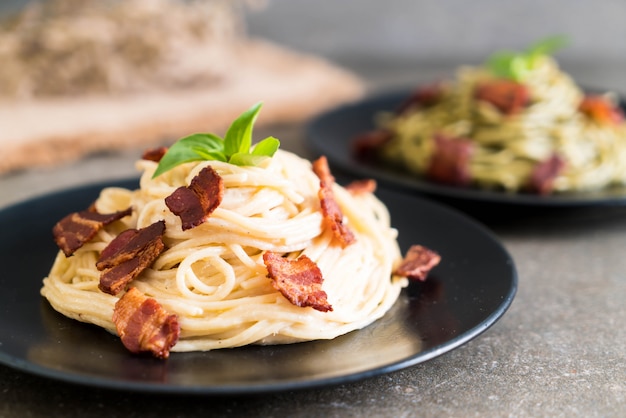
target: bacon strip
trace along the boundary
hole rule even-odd
[[[102,272],[100,278],[99,289],[104,292],[115,296],[124,289],[126,285],[152,264],[165,248],[162,238],[165,231],[165,221],[159,221],[147,227],[140,229],[130,229],[123,232],[113,240],[109,244],[102,252],[96,266]]]
[[[68,257],[94,237],[101,228],[132,213],[132,208],[108,214],[101,214],[91,208],[87,210],[71,213],[56,223],[53,229],[54,239],[57,245],[64,253]]]
[[[474,94],[476,99],[488,102],[497,108],[501,112],[506,115],[513,115],[524,109],[530,103],[530,94],[528,88],[522,84],[511,80],[503,79],[499,79],[482,84],[477,86]]]
[[[364,161],[376,161],[378,158],[380,153],[380,149],[393,138],[393,132],[386,130],[374,130],[360,134],[353,138],[351,144],[353,155],[358,159]]]
[[[550,158],[543,162],[537,164],[533,170],[529,182],[529,187],[531,191],[542,195],[550,194],[553,190],[555,178],[558,176],[565,166],[565,161],[557,155],[552,155]]]
[[[155,357],[164,359],[169,357],[170,350],[178,341],[180,330],[177,315],[166,312],[155,299],[146,297],[142,292],[132,287],[116,302],[112,319],[123,344],[131,353],[151,352]]]
[[[429,107],[435,105],[442,99],[444,92],[444,85],[441,83],[435,83],[419,87],[395,110],[395,114],[402,114],[414,107]]]
[[[339,206],[335,200],[332,188],[335,180],[330,171],[326,157],[323,156],[314,161],[312,166],[313,170],[320,180],[320,188],[318,192],[318,196],[320,200],[321,208],[324,220],[331,229],[335,237],[343,248],[352,243],[357,239],[349,228],[343,224],[343,214]]]
[[[377,186],[377,182],[373,179],[363,179],[361,180],[355,180],[345,186],[346,190],[347,190],[354,195],[362,194],[367,193],[371,193],[375,192]]]
[[[584,97],[579,106],[579,111],[596,122],[602,124],[621,124],[624,120],[624,113],[612,103],[606,97],[594,95],[591,95]]]
[[[145,150],[142,156],[142,159],[150,161],[159,162],[168,150],[168,148],[164,146],[161,147]]]
[[[193,178],[189,187],[179,187],[172,195],[168,196],[165,200],[166,205],[175,215],[179,216],[182,222],[182,229],[187,230],[197,226],[204,222],[210,215],[222,202],[224,191],[223,180],[212,167],[208,166],[203,169]]]
[[[434,136],[435,146],[433,154],[426,172],[427,177],[436,182],[458,186],[465,186],[471,183],[471,175],[469,167],[470,160],[473,150],[473,145],[470,139],[448,137],[441,135]]]
[[[438,265],[441,259],[441,256],[435,252],[427,248],[420,245],[412,245],[409,249],[400,265],[395,269],[394,274],[422,281],[424,281],[431,269]]]
[[[272,281],[273,286],[279,291],[293,304],[300,307],[310,307],[322,312],[332,311],[333,309],[327,300],[327,294],[321,287],[323,280],[322,274],[318,266],[306,255],[302,255],[293,261],[282,257],[276,253],[268,251],[263,254],[263,259],[268,271],[268,276]]]

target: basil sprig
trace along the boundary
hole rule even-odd
[[[503,51],[497,52],[490,56],[486,63],[486,67],[495,75],[499,77],[511,79],[517,81],[523,81],[528,74],[533,70],[544,56],[550,55],[567,44],[567,39],[563,36],[555,36],[546,38],[535,43],[525,50],[520,52],[510,51]]]
[[[211,133],[197,133],[180,139],[171,146],[161,159],[153,175],[154,178],[181,164],[194,161],[215,160],[242,166],[252,166],[257,165],[267,158],[272,157],[280,145],[279,140],[270,136],[257,143],[251,152],[253,125],[262,106],[261,101],[241,114],[230,126],[223,138]]]

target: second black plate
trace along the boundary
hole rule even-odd
[[[355,159],[351,151],[351,142],[355,136],[373,129],[376,114],[383,111],[392,111],[410,95],[410,89],[385,93],[367,98],[362,101],[337,108],[319,116],[307,126],[307,141],[315,153],[326,156],[332,165],[353,175],[376,179],[380,182],[389,186],[423,193],[436,197],[482,203],[491,203],[551,207],[574,207],[604,205],[626,205],[626,187],[617,187],[595,192],[579,192],[563,193],[546,196],[527,194],[454,187],[434,183],[411,174],[383,167],[366,164]]]

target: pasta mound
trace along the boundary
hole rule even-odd
[[[318,196],[320,183],[309,162],[288,152],[280,150],[260,166],[238,166],[216,160],[182,164],[153,179],[156,162],[139,160],[136,165],[143,171],[137,191],[111,187],[103,190],[95,203],[98,212],[109,213],[133,206],[132,214],[100,230],[96,237],[68,258],[60,251],[40,291],[54,309],[71,318],[100,326],[116,334],[112,318],[114,307],[120,296],[113,296],[98,290],[100,273],[95,266],[100,253],[121,231],[130,228],[142,228],[160,220],[165,220],[166,230],[163,239],[167,249],[131,285],[155,300],[168,311],[177,315],[180,326],[180,339],[171,351],[201,351],[252,344],[278,344],[319,339],[330,339],[366,326],[384,315],[397,299],[408,279],[391,274],[402,258],[396,239],[397,231],[391,227],[388,210],[372,193],[351,193],[337,184],[332,185],[335,198],[345,217],[344,221],[356,236],[356,242],[344,248],[333,243],[332,231],[324,227]],[[323,287],[333,308],[330,312],[295,306],[271,285],[262,257],[265,251],[272,251],[294,258],[305,255],[316,263],[324,276]],[[180,186],[186,186],[208,164],[224,179],[224,196],[220,205],[203,224],[188,230],[182,230],[180,218],[174,215],[164,203],[164,199]]]
[[[380,129],[391,133],[392,139],[381,148],[380,159],[415,174],[425,175],[435,148],[434,136],[441,134],[447,137],[470,139],[473,147],[467,170],[473,187],[514,192],[524,191],[536,166],[556,154],[564,162],[563,167],[553,180],[551,192],[590,191],[626,183],[626,122],[603,123],[590,117],[579,110],[586,93],[566,73],[562,72],[552,57],[544,56],[522,81],[529,94],[529,104],[514,114],[505,114],[490,102],[478,99],[475,93],[478,86],[498,78],[485,67],[460,67],[455,79],[441,85],[441,99],[431,106],[415,107],[401,113],[386,113],[378,115],[377,124]],[[604,98],[618,109],[617,98],[608,93]]]

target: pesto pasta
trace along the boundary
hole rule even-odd
[[[408,172],[446,183],[512,192],[528,191],[543,194],[570,191],[590,191],[626,183],[626,126],[616,95],[587,95],[569,75],[562,71],[553,56],[538,54],[519,80],[506,79],[487,66],[458,68],[456,79],[419,89],[399,110],[377,115],[376,124],[379,131],[388,134],[386,141],[375,151],[379,160],[399,167]],[[452,145],[466,144],[466,161],[456,160],[456,169],[463,171],[466,181],[458,181],[446,166],[435,167],[443,150],[437,139],[444,139]],[[434,174],[444,171],[444,179]],[[458,158],[458,153],[446,158]]]

